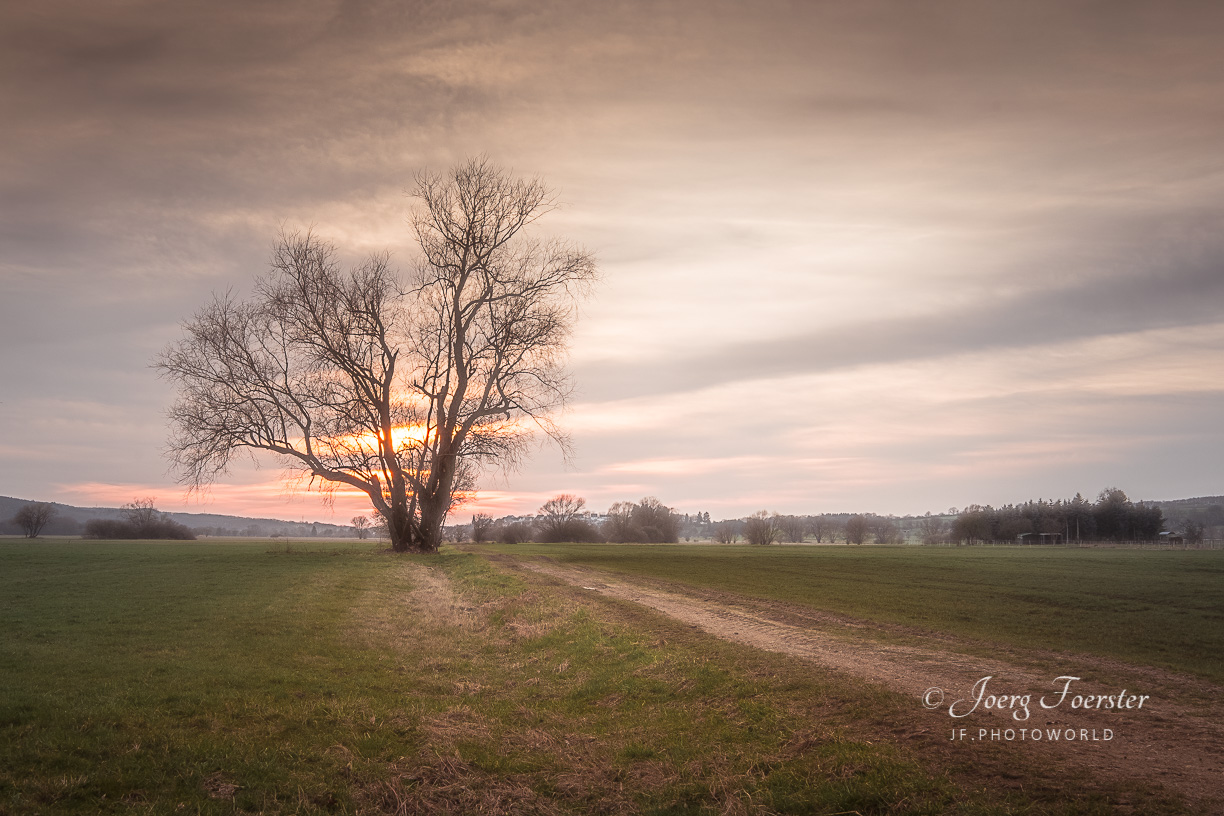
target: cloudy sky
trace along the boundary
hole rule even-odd
[[[342,498],[333,511],[283,479],[275,462],[241,466],[203,498],[188,499],[166,467],[164,413],[174,394],[148,365],[214,291],[244,292],[266,265],[279,227],[312,226],[354,258],[385,248],[406,268],[415,256],[407,227],[413,173],[482,153],[523,175],[543,175],[566,205],[540,225],[596,252],[604,280],[578,323],[570,361],[580,392],[563,420],[577,446],[571,463],[546,446],[518,473],[487,475],[477,507],[498,514],[533,510],[552,493],[577,492],[595,508],[652,494],[679,510],[729,518],[754,511],[911,513],[1123,487],[1134,499],[1224,494],[1224,4],[1111,0],[648,2],[88,2],[49,2],[0,6],[0,495],[83,504],[115,504],[150,495],[165,509],[344,521],[362,505]]]

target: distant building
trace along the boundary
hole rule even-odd
[[[1017,536],[1017,543],[1028,545],[1057,545],[1062,543],[1062,534],[1058,533],[1022,533]]]

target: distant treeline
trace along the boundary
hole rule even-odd
[[[1079,494],[1068,500],[1039,500],[997,507],[974,505],[942,515],[900,517],[863,514],[780,515],[761,511],[748,517],[712,522],[708,513],[680,514],[651,496],[638,502],[617,502],[603,516],[584,512],[585,500],[565,493],[546,502],[536,516],[495,519],[485,514],[474,515],[470,524],[451,526],[447,532],[452,540],[495,541],[514,543],[529,541],[554,542],[669,543],[681,540],[712,540],[727,544],[743,541],[754,544],[786,542],[903,544],[971,543],[978,541],[1022,541],[1053,543],[1059,541],[1149,541],[1159,538],[1167,523],[1161,508],[1153,503],[1132,502],[1119,488],[1106,488],[1093,503]],[[1181,523],[1178,528],[1188,541],[1202,540],[1204,523],[1224,517],[1224,507],[1214,504]]]
[[[691,524],[689,516],[681,516],[652,496],[637,502],[616,502],[607,513],[596,520],[585,509],[585,499],[569,494],[561,494],[545,503],[535,518],[509,517],[497,520],[486,514],[474,514],[471,524],[448,529],[454,538],[469,538],[475,542],[498,541],[505,543],[518,543],[526,541],[561,542],[676,543],[685,524]]]
[[[1162,509],[1154,504],[1134,503],[1119,488],[1107,488],[1100,493],[1095,502],[1089,502],[1078,492],[1072,500],[1047,502],[1041,500],[995,508],[975,505],[964,509],[957,517],[951,535],[955,541],[1012,541],[1023,535],[1056,536],[1068,541],[1099,540],[1126,541],[1150,541],[1158,538],[1164,529],[1165,520]]]

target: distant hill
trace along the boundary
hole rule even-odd
[[[267,518],[256,518],[217,514],[166,512],[166,516],[204,535],[228,535],[256,537],[277,535],[300,537],[310,536],[341,537],[354,535],[353,527],[324,522],[297,522]],[[120,508],[98,507],[82,507],[50,502],[57,510],[56,517],[43,533],[50,535],[70,535],[79,534],[88,520],[95,519],[123,519],[123,512]],[[21,530],[10,521],[21,507],[35,500],[0,496],[0,534],[18,534]]]
[[[1166,519],[1175,523],[1193,521],[1201,524],[1210,529],[1224,526],[1224,496],[1210,496],[1193,498],[1152,502],[1159,505]]]
[[[1189,512],[1206,511],[1215,506],[1224,508],[1224,496],[1210,496],[1204,497],[1147,502],[1159,505],[1167,515],[1171,512]]]

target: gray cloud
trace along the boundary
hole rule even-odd
[[[849,324],[727,346],[713,345],[706,353],[675,358],[587,364],[579,372],[584,399],[599,400],[696,390],[729,382],[809,374],[872,364],[923,360],[988,349],[1035,348],[1088,337],[1218,322],[1224,297],[1224,242],[1216,241],[1208,248],[1191,246],[1182,258],[1162,258],[1149,268],[1081,279],[1070,276],[1064,285],[1027,289],[1016,295],[978,299],[971,304],[915,316],[874,318],[867,303],[862,317]]]
[[[148,359],[211,289],[245,286],[263,266],[276,227],[333,218],[341,236],[388,235],[404,261],[406,232],[394,233],[412,170],[480,151],[527,171],[542,171],[573,202],[566,228],[605,257],[608,301],[624,307],[623,331],[640,336],[658,312],[629,308],[663,298],[674,323],[703,333],[704,354],[666,344],[629,364],[586,364],[578,375],[587,398],[701,389],[721,382],[951,354],[1219,319],[1222,251],[1214,236],[1224,212],[1224,53],[1224,6],[1213,2],[788,2],[539,3],[459,2],[156,3],[100,4],[81,1],[4,5],[0,15],[0,368],[10,436],[33,420],[37,400],[83,393],[158,426],[160,389],[140,386]],[[749,343],[728,330],[736,307],[783,310],[810,298],[811,325],[780,320]],[[832,288],[858,281],[866,294],[829,318],[825,301],[795,283],[806,275]],[[891,241],[899,248],[883,261],[858,259]],[[738,278],[718,266],[729,257],[746,259]],[[708,327],[692,304],[719,309]]]

